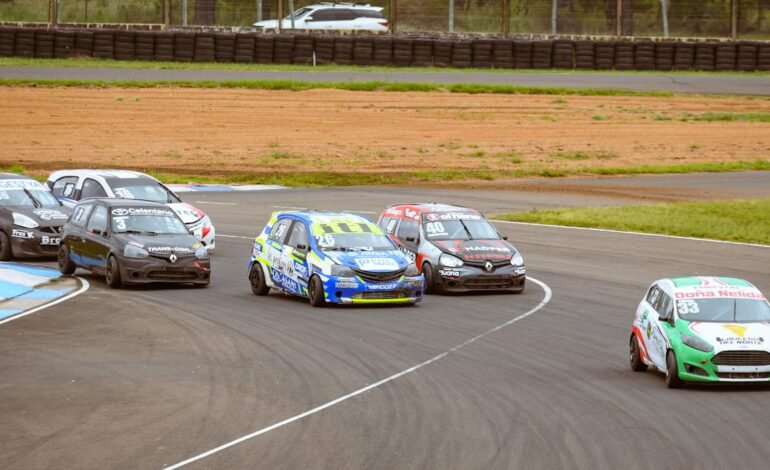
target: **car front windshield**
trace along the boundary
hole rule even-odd
[[[169,234],[185,234],[189,233],[186,227],[178,217],[171,215],[167,216],[157,215],[127,215],[112,215],[112,227],[113,233],[128,233],[158,235]]]
[[[291,20],[292,18],[296,20],[305,15],[309,12],[312,11],[312,8],[306,8],[308,7],[304,8],[301,8],[297,10],[292,14],[288,15],[285,19],[286,20]]]
[[[677,313],[681,319],[689,321],[727,323],[739,323],[766,322],[770,321],[770,304],[763,299],[729,298],[710,298],[708,299],[678,299],[676,303]]]
[[[132,199],[140,199],[163,203],[176,203],[181,202],[177,197],[158,182],[145,180],[137,180],[133,181],[127,180],[119,180],[110,185],[117,198]]]
[[[383,234],[373,233],[327,233],[316,236],[316,242],[322,251],[388,251],[395,250],[394,246],[387,236]]]
[[[37,188],[38,189],[18,188],[5,188],[0,190],[0,206],[11,206],[37,208],[49,208],[60,207],[60,203],[48,190]]]
[[[487,220],[450,220],[448,221],[441,221],[425,222],[423,226],[426,236],[430,240],[440,241],[445,240],[494,239],[501,238],[495,228]]]

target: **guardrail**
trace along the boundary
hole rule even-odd
[[[486,37],[473,38],[414,36],[281,34],[275,35],[247,32],[140,31],[117,29],[67,29],[0,27],[0,56],[59,58],[89,56],[103,59],[134,60],[300,64],[316,64],[456,67],[460,68],[539,69],[650,70],[743,71],[770,71],[770,43],[746,41],[684,41],[637,39],[633,40],[581,40],[559,39],[530,40]]]

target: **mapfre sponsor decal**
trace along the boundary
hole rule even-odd
[[[114,208],[111,213],[115,216],[155,216],[174,217],[174,212],[168,209],[152,208]]]
[[[484,218],[479,214],[470,213],[454,212],[450,212],[448,213],[429,213],[425,215],[426,220],[431,221],[463,220],[481,220]]]

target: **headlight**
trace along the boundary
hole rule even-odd
[[[197,259],[201,260],[208,259],[209,257],[208,249],[204,246],[202,246],[196,250],[195,255]]]
[[[333,276],[348,277],[354,277],[355,275],[354,271],[350,267],[342,265],[334,264],[331,269],[331,273]]]
[[[524,260],[522,255],[517,251],[515,253],[511,259],[511,263],[512,265],[517,267],[525,265],[524,264]]]
[[[139,259],[146,258],[150,255],[145,249],[138,247],[134,245],[129,244],[124,247],[124,256],[128,258],[137,258]]]
[[[439,264],[446,267],[458,268],[463,266],[464,262],[460,259],[454,256],[445,253],[440,256],[439,260]]]
[[[14,224],[26,228],[35,228],[40,225],[33,219],[23,214],[17,213],[12,213]]]
[[[714,349],[712,345],[696,337],[689,335],[684,334],[680,334],[681,339],[683,343],[693,348],[703,352],[712,352]]]
[[[419,271],[415,265],[414,264],[410,264],[407,268],[404,274],[406,276],[414,277],[415,276],[419,276]]]

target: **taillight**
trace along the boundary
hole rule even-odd
[[[389,26],[389,22],[387,21],[381,21],[377,23],[380,24],[382,26],[387,28]]]

